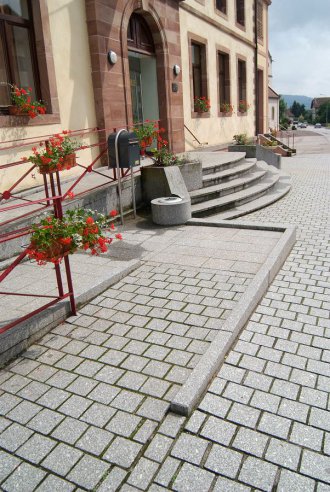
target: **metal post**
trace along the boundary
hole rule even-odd
[[[136,207],[135,194],[134,179],[133,170],[133,166],[131,166],[131,180],[132,198],[133,210],[134,218],[136,218]]]
[[[122,199],[121,180],[121,176],[119,164],[118,140],[119,137],[122,132],[126,132],[128,130],[124,129],[120,129],[117,133],[115,139],[115,145],[116,165],[118,181],[118,186],[119,204],[120,212],[121,222],[122,226],[124,222],[123,219],[123,214]]]

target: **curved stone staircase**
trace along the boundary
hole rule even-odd
[[[291,184],[290,176],[285,174],[280,170],[254,158],[245,158],[245,153],[237,152],[203,152],[194,154],[194,158],[198,158],[202,162],[203,180],[203,187],[190,192],[193,217],[204,217],[216,214],[219,219],[229,219],[241,216],[264,207],[283,197],[290,190]]]

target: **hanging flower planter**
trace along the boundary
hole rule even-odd
[[[39,173],[42,174],[49,174],[58,171],[68,170],[76,166],[77,166],[76,155],[77,154],[73,153],[60,158],[59,160],[56,166],[57,167],[52,167],[51,168],[49,164],[46,164],[39,166]]]
[[[70,137],[70,131],[63,131],[63,134],[57,134],[47,141],[46,145],[42,144],[38,147],[32,147],[33,155],[27,158],[25,157],[21,160],[31,162],[35,164],[42,175],[49,174],[59,171],[68,170],[77,165],[76,158],[76,150],[85,148],[77,140]]]
[[[59,264],[64,257],[74,253],[79,249],[86,251],[90,250],[92,255],[96,255],[107,252],[108,246],[113,242],[114,238],[105,235],[106,231],[114,231],[115,227],[113,223],[113,218],[117,215],[117,211],[111,211],[108,217],[91,210],[77,209],[73,210],[68,210],[61,219],[49,216],[41,220],[40,224],[33,224],[30,244],[27,250],[27,254],[30,259],[36,260],[38,265],[43,265],[49,262]],[[122,239],[121,234],[115,234],[115,239]]]
[[[26,89],[17,87],[16,85],[10,87],[12,88],[11,93],[12,105],[8,109],[10,115],[19,116],[27,116],[33,119],[40,114],[45,114],[46,110],[45,104],[39,101],[31,101],[32,88],[30,87]]]

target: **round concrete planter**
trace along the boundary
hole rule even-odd
[[[150,165],[141,168],[142,193],[144,201],[148,203],[152,200],[156,198],[169,196],[171,194],[169,188],[166,176],[164,171],[165,167]],[[188,191],[191,191],[202,187],[202,164],[198,161],[192,161],[176,166],[180,171]]]

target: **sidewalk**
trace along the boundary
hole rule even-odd
[[[201,402],[188,419],[168,412],[169,402],[188,377],[235,308],[280,238],[280,233],[219,228],[194,226],[152,230],[141,224],[124,226],[125,241],[111,248],[111,255],[122,260],[142,259],[141,266],[81,309],[78,316],[57,327],[0,373],[0,480],[2,490],[123,490],[235,491],[266,490],[327,492],[330,479],[329,390],[330,386],[329,267],[329,157],[284,159],[285,170],[293,174],[293,189],[285,198],[270,207],[250,215],[246,221],[299,224],[298,240],[290,256],[258,306]]]

